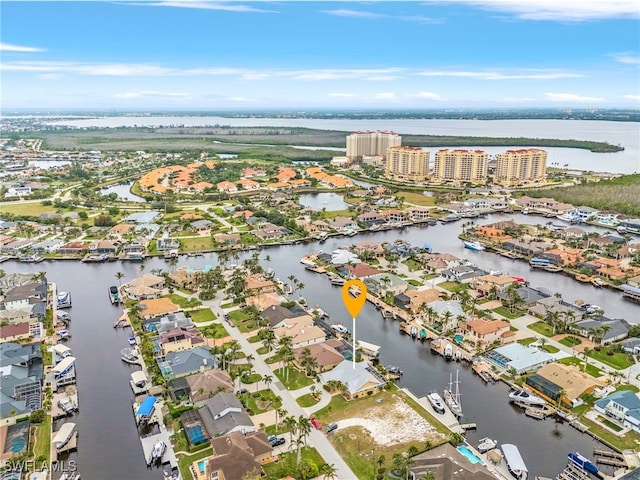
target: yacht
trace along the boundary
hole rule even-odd
[[[114,286],[110,286],[108,290],[109,294],[109,297],[112,304],[116,304],[120,303],[120,298],[119,296],[118,287]]]
[[[483,453],[485,453],[493,449],[498,445],[496,441],[488,437],[483,437],[485,438],[480,439],[477,447],[478,452]]]
[[[456,373],[456,380],[457,381],[453,382],[452,378],[452,374],[450,372],[450,380],[448,388],[443,391],[443,395],[444,401],[448,407],[451,412],[457,417],[462,417],[463,413],[460,400],[459,386],[458,375],[458,370]],[[455,383],[455,391],[454,389],[454,385]]]
[[[453,346],[450,344],[448,342],[444,349],[444,356],[446,360],[451,360],[453,357]]]
[[[524,390],[518,390],[510,393],[509,396],[510,400],[523,403],[529,405],[546,405],[546,401],[542,398],[538,396],[529,393]]]
[[[60,399],[58,402],[58,406],[65,412],[65,414],[69,415],[76,411],[77,409],[71,398],[67,397],[67,398]]]
[[[444,414],[445,412],[444,404],[442,398],[438,393],[434,392],[427,394],[427,398],[429,402],[433,408],[437,413]]]
[[[465,248],[475,251],[481,251],[485,250],[485,248],[480,242],[476,241],[471,242],[469,241],[464,241],[463,243]]]
[[[571,462],[579,467],[584,470],[590,473],[595,475],[599,475],[599,471],[598,467],[587,458],[583,456],[579,453],[569,453],[568,457]]]
[[[72,306],[70,292],[59,292],[57,296],[57,308],[59,309],[64,308],[68,308]]]

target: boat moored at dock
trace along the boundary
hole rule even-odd
[[[497,441],[492,439],[488,437],[483,437],[485,438],[480,439],[478,445],[476,449],[481,453],[485,453],[497,447]]]
[[[69,308],[72,306],[71,297],[70,292],[59,292],[56,298],[57,306],[58,309]]]
[[[510,400],[528,405],[533,405],[542,406],[546,405],[546,401],[542,398],[538,396],[529,393],[522,389],[511,392],[509,395]]]
[[[464,241],[463,243],[465,248],[468,249],[475,251],[481,251],[485,250],[485,248],[480,242],[476,241],[472,241],[472,242],[468,241]]]
[[[581,453],[568,453],[568,459],[575,465],[589,473],[596,475],[598,475],[599,471],[598,467],[587,458],[580,454]]]
[[[438,413],[443,414],[445,413],[445,409],[442,397],[436,392],[432,392],[427,395],[427,398],[433,409]]]
[[[110,300],[112,304],[116,304],[120,303],[120,299],[118,287],[114,286],[110,286],[108,290]]]
[[[502,444],[501,447],[507,467],[512,476],[519,480],[525,480],[528,474],[528,470],[517,447],[512,444]]]

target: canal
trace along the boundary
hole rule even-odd
[[[127,346],[128,331],[114,330],[113,323],[121,311],[109,303],[107,290],[110,285],[117,285],[116,272],[123,272],[127,281],[139,276],[139,264],[129,263],[86,264],[68,261],[56,261],[35,265],[6,262],[1,267],[8,272],[35,272],[46,270],[49,281],[57,283],[59,290],[70,291],[73,299],[70,346],[76,356],[80,410],[74,419],[80,431],[78,452],[73,455],[83,476],[92,479],[133,478],[143,480],[161,478],[161,470],[146,468],[131,406],[133,395],[129,386],[129,375],[135,369],[120,361],[120,350]],[[478,429],[466,436],[473,445],[479,438],[488,436],[502,443],[512,443],[518,446],[531,474],[553,477],[565,466],[568,452],[576,451],[590,457],[597,444],[593,439],[565,424],[558,424],[552,419],[540,421],[529,418],[507,401],[508,389],[504,384],[486,385],[464,365],[447,362],[430,352],[428,346],[398,333],[398,323],[383,319],[374,307],[367,303],[358,318],[358,336],[363,340],[381,345],[380,363],[398,365],[405,372],[398,383],[419,396],[447,387],[450,374],[458,375],[465,423],[476,422]],[[338,247],[365,241],[384,242],[401,238],[415,245],[431,244],[432,250],[467,258],[483,268],[499,270],[506,274],[525,277],[533,287],[543,287],[552,293],[560,292],[568,302],[578,299],[602,306],[607,316],[625,318],[631,323],[638,323],[639,306],[622,299],[619,293],[584,285],[562,275],[530,270],[526,262],[510,260],[487,252],[475,252],[465,249],[457,237],[461,230],[460,222],[430,227],[411,227],[404,230],[369,233],[350,238],[331,238],[323,244],[294,245],[268,248],[260,251],[264,266],[272,268],[281,280],[293,274],[306,286],[300,293],[311,306],[319,305],[331,315],[331,322],[351,323],[341,302],[340,289],[331,285],[326,277],[307,271],[299,261],[304,255],[320,250],[331,251]],[[546,223],[542,217],[493,215],[485,219],[475,219],[476,225],[512,218],[519,223]],[[180,257],[180,264],[198,268],[216,262],[216,255],[208,254],[203,257]],[[145,261],[145,271],[170,267],[162,258]]]

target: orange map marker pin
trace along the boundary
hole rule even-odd
[[[342,296],[343,302],[347,310],[353,318],[357,317],[365,304],[367,293],[366,285],[360,280],[353,279],[346,281],[342,289]],[[359,296],[354,297],[350,294],[349,289],[352,287],[358,287],[360,291]]]
[[[351,315],[353,320],[352,335],[351,341],[353,350],[352,355],[353,369],[355,369],[356,361],[356,318],[362,309],[366,301],[367,295],[367,289],[365,284],[361,280],[353,279],[344,283],[342,290],[342,294],[343,302],[347,310]],[[359,294],[355,297],[352,296],[349,291],[351,287],[359,287]]]

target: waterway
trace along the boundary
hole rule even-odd
[[[308,194],[303,194],[299,195],[299,203],[305,207],[313,208],[318,210],[335,211],[344,210],[348,209],[350,205],[343,200],[343,196],[338,194],[324,192],[326,193]]]
[[[121,200],[127,201],[142,202],[146,202],[145,199],[134,194],[130,191],[132,184],[128,183],[123,185],[120,184],[112,185],[106,188],[100,190],[100,194],[105,196],[111,193],[116,193]]]
[[[208,116],[164,116],[144,117],[115,116],[86,119],[66,119],[49,122],[51,124],[90,128],[90,127],[111,128],[126,126],[207,126],[220,125],[244,127],[260,126],[271,127],[301,127],[324,130],[350,131],[389,130],[406,135],[443,135],[489,137],[568,139],[600,141],[623,146],[625,151],[611,153],[593,153],[584,149],[561,148],[549,149],[548,167],[557,162],[561,168],[566,164],[568,168],[619,173],[640,172],[640,138],[637,122],[617,122],[574,120],[494,120],[488,121],[464,120],[423,119],[358,120],[346,119],[231,118]]]
[[[135,369],[120,361],[120,350],[127,346],[128,331],[114,330],[112,326],[121,311],[109,303],[107,287],[117,285],[116,272],[124,272],[126,281],[139,276],[139,265],[130,263],[84,264],[67,260],[33,265],[6,261],[1,267],[8,272],[36,272],[45,270],[49,280],[58,284],[59,290],[70,291],[73,299],[70,346],[76,356],[80,410],[74,419],[80,431],[78,452],[71,457],[76,460],[83,477],[94,479],[133,478],[142,480],[162,478],[160,470],[147,470],[130,405],[134,397],[129,386],[129,375]],[[480,437],[489,436],[503,443],[512,443],[518,446],[531,474],[553,477],[566,465],[566,454],[573,450],[590,456],[597,442],[565,424],[557,424],[551,419],[539,421],[524,416],[523,412],[508,403],[506,385],[486,385],[465,366],[447,362],[430,352],[428,346],[399,334],[397,322],[382,319],[377,310],[367,303],[358,318],[360,339],[381,345],[380,363],[397,365],[405,372],[398,383],[420,396],[447,387],[450,374],[458,370],[465,422],[475,422],[479,428],[466,436],[473,445]],[[404,230],[370,233],[351,238],[331,238],[326,243],[275,247],[259,251],[265,267],[273,268],[277,277],[284,279],[293,274],[306,286],[299,294],[305,297],[311,306],[319,305],[330,314],[332,322],[351,323],[340,299],[340,289],[332,286],[326,278],[305,270],[299,261],[302,256],[321,249],[326,251],[364,241],[384,242],[402,238],[416,245],[430,243],[434,251],[447,252],[470,259],[480,266],[527,278],[533,287],[544,287],[553,292],[560,292],[569,301],[580,298],[603,307],[608,316],[625,318],[632,323],[638,323],[640,310],[637,305],[623,300],[618,293],[583,285],[561,275],[530,270],[525,262],[514,261],[485,252],[472,252],[463,248],[457,237],[461,230],[460,222],[430,227],[411,227]],[[208,254],[203,257],[180,257],[180,264],[198,268],[216,262],[216,255]],[[157,258],[145,262],[145,271],[169,267],[164,260]],[[521,223],[545,223],[541,217],[515,215],[514,220]],[[509,217],[495,215],[486,219],[476,219],[477,224],[489,223]]]

